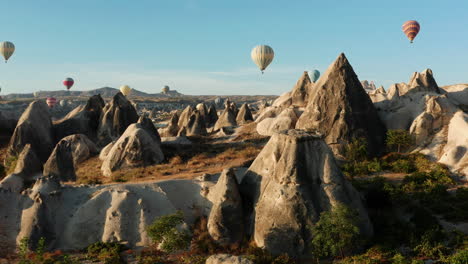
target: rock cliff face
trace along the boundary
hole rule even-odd
[[[336,163],[333,153],[324,141],[318,135],[300,130],[289,130],[274,134],[247,171],[241,182],[241,193],[246,202],[246,208],[251,216],[250,221],[254,225],[249,229],[257,245],[275,254],[287,253],[293,255],[300,255],[306,251],[308,246],[307,242],[313,235],[308,227],[317,222],[321,212],[329,210],[340,202],[358,211],[360,219],[361,233],[370,237],[374,231],[362,202],[360,195],[344,177]]]
[[[368,145],[368,152],[371,157],[380,154],[384,148],[386,129],[381,121],[373,104],[369,97],[365,91],[344,54],[341,54],[327,70],[315,85],[305,111],[300,117],[295,127],[299,129],[317,130],[325,136],[325,140],[339,157],[344,154],[344,147],[354,138],[365,138]]]
[[[50,154],[54,146],[54,138],[50,114],[47,106],[44,101],[33,101],[21,116],[9,143],[8,154],[11,155],[16,156],[20,154],[26,144],[30,144],[32,149],[37,156],[41,163],[45,162]]]
[[[100,146],[104,146],[121,136],[129,125],[137,122],[139,117],[133,105],[123,94],[119,92],[113,98],[104,108],[101,116],[99,125],[98,130],[98,138]]]

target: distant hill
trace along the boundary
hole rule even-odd
[[[42,98],[51,96],[55,97],[76,96],[76,97],[81,96],[88,97],[94,95],[101,94],[103,98],[112,97],[120,90],[115,88],[109,87],[98,88],[98,89],[83,91],[73,91],[75,90],[68,91],[64,90],[52,91],[38,91],[34,93],[17,93],[9,94],[2,97],[7,100],[16,99],[32,98],[37,97]],[[144,92],[133,89],[129,97],[177,97],[183,95],[174,90],[170,91],[166,94],[158,93],[153,94],[149,94]]]

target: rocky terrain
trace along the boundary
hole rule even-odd
[[[352,248],[341,248],[340,258],[369,249],[371,244],[381,245],[380,238],[391,244],[392,235],[408,248],[407,241],[422,240],[425,229],[410,239],[394,230],[418,230],[420,211],[435,219],[430,228],[459,232],[459,239],[465,240],[468,233],[466,214],[465,184],[468,179],[468,85],[455,85],[439,87],[431,70],[413,74],[408,83],[393,84],[387,91],[365,81],[361,82],[344,54],[340,54],[319,79],[313,84],[305,71],[291,90],[271,101],[272,97],[211,97],[157,101],[152,105],[142,101],[140,93],[128,98],[109,88],[66,96],[87,96],[86,100],[49,108],[43,100],[24,101],[25,108],[12,109],[3,101],[0,111],[2,173],[0,177],[0,240],[3,246],[0,257],[18,258],[13,252],[27,239],[27,247],[34,251],[41,242],[46,251],[75,252],[99,242],[122,244],[156,264],[155,255],[146,255],[148,248],[158,253],[171,240],[167,237],[155,247],[153,224],[156,220],[182,212],[183,216],[174,234],[189,233],[193,241],[176,253],[163,255],[169,263],[238,263],[271,263],[276,257],[275,263],[292,263],[309,258],[331,260],[332,255],[320,255],[317,245],[324,239],[320,230],[329,213],[351,210],[353,230],[364,243],[355,242]],[[412,140],[397,142],[398,151],[391,150],[393,134],[399,132]],[[431,196],[452,205],[450,210],[433,206]],[[182,252],[191,252],[192,259],[182,262]],[[126,255],[128,262],[149,263],[133,259]],[[444,252],[455,251],[446,242]],[[415,246],[411,254],[424,254]],[[393,219],[391,224],[382,219]]]

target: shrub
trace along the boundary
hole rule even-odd
[[[126,248],[125,246],[117,242],[97,242],[92,244],[87,247],[87,255],[88,259],[94,260],[96,259],[102,261],[107,264],[117,264],[124,263],[120,256],[120,252],[124,251]]]
[[[468,263],[468,249],[464,249],[459,251],[458,251],[452,255],[446,258],[444,262],[452,264],[464,264]]]
[[[314,254],[318,257],[332,257],[340,255],[341,257],[359,247],[360,242],[360,231],[358,227],[358,213],[342,204],[338,204],[329,211],[321,212],[320,219],[312,228],[313,238],[311,242]]]
[[[365,138],[353,138],[351,142],[346,145],[345,150],[345,158],[350,161],[356,162],[365,160],[367,156],[367,142]]]
[[[410,160],[404,159],[400,159],[391,163],[392,170],[395,172],[407,173],[411,173],[415,171],[416,169],[413,162]]]
[[[177,229],[178,226],[183,223],[183,214],[181,210],[173,214],[160,217],[155,220],[148,228],[148,234],[151,239],[156,243],[160,245],[162,250],[169,252],[186,249],[190,244],[191,238],[190,234],[186,231],[182,231]]]
[[[410,135],[408,131],[404,130],[388,130],[387,133],[387,139],[386,143],[388,148],[392,148],[396,147],[397,148],[397,152],[400,153],[401,148],[407,149],[409,147],[413,144],[414,144],[414,138]]]
[[[10,155],[6,157],[5,162],[5,168],[4,166],[5,176],[6,176],[13,173],[14,171],[18,160],[18,156],[10,156]]]
[[[368,172],[373,173],[377,173],[382,171],[382,167],[380,161],[376,159],[375,159],[367,164],[367,168]]]

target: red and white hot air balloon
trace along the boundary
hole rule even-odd
[[[47,105],[51,108],[53,108],[55,105],[57,101],[56,98],[52,97],[48,97],[46,100]]]
[[[66,86],[67,90],[71,90],[70,89],[73,85],[74,84],[74,80],[73,79],[68,77],[69,78],[66,78],[63,82],[64,86]]]

